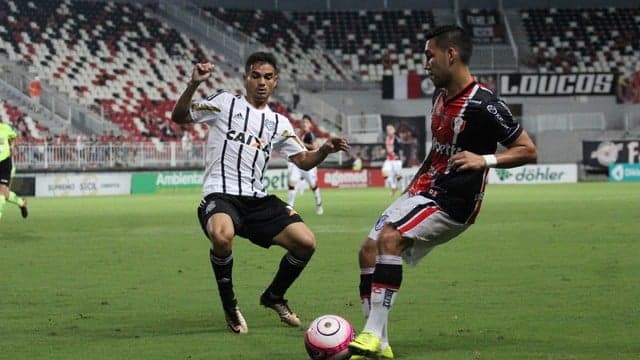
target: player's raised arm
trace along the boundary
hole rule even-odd
[[[308,170],[320,164],[330,153],[334,153],[340,151],[346,151],[350,148],[346,139],[341,137],[331,137],[315,151],[304,151],[291,156],[291,160],[295,165],[304,170]]]
[[[199,63],[195,65],[192,75],[187,87],[181,95],[175,105],[171,115],[171,120],[179,124],[186,124],[191,122],[189,115],[189,110],[191,103],[192,97],[200,83],[204,81],[211,76],[214,66],[215,65],[208,63]]]

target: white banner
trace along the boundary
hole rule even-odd
[[[508,169],[490,169],[488,182],[491,184],[540,184],[563,183],[576,183],[578,180],[578,169],[576,164],[552,164],[548,165],[529,165]]]
[[[60,173],[58,174],[45,174],[36,176],[35,193],[35,197],[81,196],[106,195],[119,195],[130,194],[131,188],[131,173]]]
[[[263,179],[263,183],[265,186],[265,190],[269,193],[275,190],[284,190],[288,189],[288,172],[286,168],[281,169],[270,169],[266,170]]]

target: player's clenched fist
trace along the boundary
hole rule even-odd
[[[208,63],[199,63],[195,65],[194,70],[192,76],[192,81],[198,83],[199,83],[205,80],[210,77],[212,72],[214,68],[213,64],[206,62]]]

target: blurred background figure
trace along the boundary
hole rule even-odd
[[[385,144],[386,158],[382,167],[382,173],[385,180],[385,186],[391,190],[391,194],[394,196],[398,189],[398,184],[401,177],[402,161],[400,157],[400,142],[398,137],[396,134],[396,130],[394,126],[390,124],[386,126]]]
[[[33,80],[30,81],[29,86],[29,94],[31,101],[31,106],[33,111],[40,112],[40,98],[42,91],[42,87],[39,76],[35,76]]]
[[[317,166],[307,171],[300,169],[294,164],[290,162],[288,165],[288,184],[289,188],[288,195],[288,204],[293,207],[295,203],[295,199],[299,192],[297,186],[301,183],[300,180],[304,180],[313,192],[316,205],[316,214],[322,215],[324,211],[322,204],[322,200],[319,188],[317,184]],[[313,131],[313,124],[310,116],[304,114],[302,122],[302,132],[300,136],[304,145],[308,150],[312,151],[318,148],[319,146],[316,136]]]

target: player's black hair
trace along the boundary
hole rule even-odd
[[[451,47],[457,48],[460,55],[460,59],[464,64],[468,65],[471,57],[473,48],[471,38],[463,28],[455,25],[445,25],[434,28],[428,31],[425,36],[427,40],[434,39],[438,47],[444,49]]]
[[[247,59],[245,66],[245,73],[248,74],[251,72],[251,68],[254,64],[259,63],[267,63],[273,66],[277,74],[279,70],[276,58],[273,54],[265,52],[255,52],[250,55]]]

